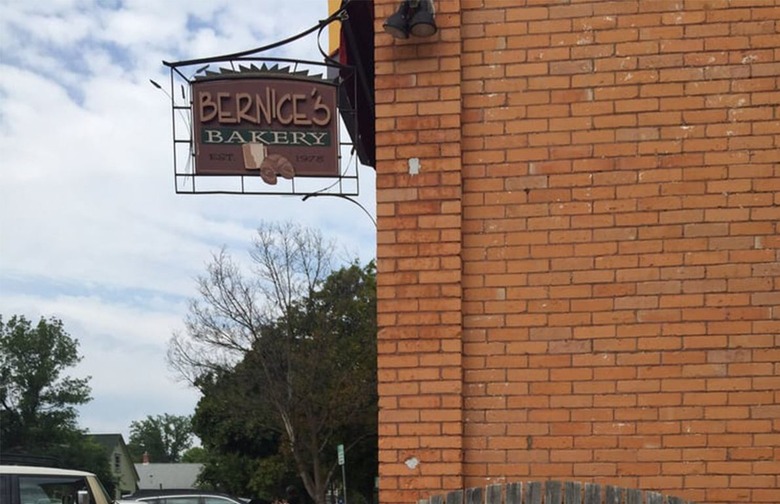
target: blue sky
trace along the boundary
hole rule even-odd
[[[195,279],[222,246],[238,258],[244,258],[260,221],[289,220],[320,230],[326,238],[336,240],[347,257],[358,257],[364,262],[375,256],[375,227],[359,207],[341,199],[274,196],[178,195],[174,193],[170,101],[148,81],[168,82],[169,74],[161,62],[211,56],[246,50],[280,40],[308,28],[327,16],[327,0],[260,0],[252,3],[223,0],[193,0],[186,2],[147,0],[0,0],[0,166],[0,313],[5,319],[17,313],[36,321],[40,316],[60,318],[71,335],[79,340],[83,360],[71,375],[90,376],[93,400],[80,410],[80,425],[94,433],[128,433],[130,422],[158,414],[192,414],[198,394],[179,381],[164,361],[169,338],[182,328],[188,298],[195,296]],[[316,38],[312,35],[276,52],[275,56],[319,60]],[[373,168],[359,167],[360,195],[356,199],[373,214],[375,205]]]

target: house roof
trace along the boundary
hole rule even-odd
[[[135,468],[139,475],[139,489],[180,489],[195,488],[197,478],[203,468],[203,464],[197,463],[149,463],[147,464],[135,464]]]
[[[105,448],[112,450],[118,445],[125,445],[123,438],[121,434],[87,434],[87,437],[91,439],[99,444]]]

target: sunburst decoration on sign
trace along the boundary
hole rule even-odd
[[[238,70],[231,68],[221,68],[217,71],[211,71],[206,68],[209,68],[204,66],[199,76],[197,72],[193,80],[202,80],[219,78],[234,77],[239,78],[261,76],[265,77],[276,76],[308,80],[323,81],[329,81],[323,74],[310,75],[308,70],[294,70],[289,66],[282,67],[277,63],[270,66],[264,63],[259,67],[253,63],[248,66],[243,65],[239,65]]]

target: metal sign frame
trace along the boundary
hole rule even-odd
[[[317,25],[299,34],[268,46],[232,54],[175,62],[163,62],[170,70],[169,96],[171,105],[173,152],[174,186],[177,194],[237,194],[260,195],[293,195],[307,197],[328,195],[348,198],[359,195],[359,165],[355,146],[344,128],[358,131],[358,112],[347,100],[343,100],[341,90],[347,84],[357,88],[356,67],[342,64],[330,58],[320,49],[324,62],[263,56],[269,51],[319,30],[320,34],[330,23],[346,19],[346,11],[340,10]],[[228,79],[258,78],[263,79],[287,79],[337,86],[337,110],[333,111],[333,120],[337,122],[338,168],[336,176],[308,176],[278,177],[274,184],[262,178],[258,171],[244,175],[206,174],[196,172],[196,151],[195,126],[193,122],[193,85],[208,80]]]

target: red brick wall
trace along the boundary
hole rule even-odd
[[[771,0],[556,1],[550,0],[436,0],[439,31],[433,38],[395,42],[380,25],[397,8],[397,0],[376,0],[376,70],[380,413],[380,498],[383,503],[409,503],[437,491],[494,482],[552,478],[584,480],[664,491],[702,502],[780,502],[780,98],[780,2]],[[420,173],[409,174],[408,158],[420,158]]]
[[[393,45],[390,35],[377,35],[375,71],[377,162],[378,265],[379,383],[380,493],[382,501],[410,503],[434,489],[454,489],[462,486],[463,423],[462,262],[462,214],[461,83],[462,79],[459,0],[439,4],[439,35],[427,43]],[[378,27],[396,9],[394,2],[375,2]],[[421,159],[420,174],[410,175],[409,158]]]

